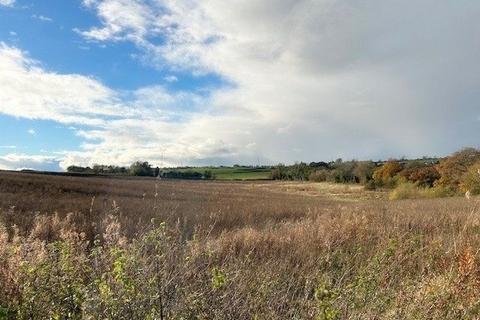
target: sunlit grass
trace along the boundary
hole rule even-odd
[[[455,198],[395,201],[363,199],[363,193],[378,194],[352,186],[302,183],[263,183],[137,180],[51,177],[0,173],[0,317],[24,319],[182,319],[438,319],[478,318],[479,314],[480,270],[478,259],[480,220],[476,199]],[[357,201],[347,201],[339,196],[331,195],[343,193]]]

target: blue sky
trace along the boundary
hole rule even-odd
[[[82,0],[46,1],[0,0],[0,168],[9,169],[27,168],[61,170],[72,164],[83,165],[102,163],[125,165],[137,160],[147,160],[157,165],[263,163],[330,160],[338,157],[363,159],[447,154],[461,147],[478,145],[480,67],[477,60],[480,49],[478,39],[480,4],[475,1],[461,0],[449,3],[421,0],[412,5],[402,1],[346,0],[337,1],[287,0],[230,1],[170,0]]]
[[[162,83],[174,90],[184,89],[191,90],[208,84],[215,85],[219,83],[219,78],[212,75],[207,75],[200,77],[194,77],[188,72],[181,72],[178,76],[179,81],[172,83],[165,81],[165,77],[173,75],[168,68],[153,68],[134,58],[139,52],[131,42],[100,43],[87,43],[82,36],[72,30],[77,29],[87,29],[91,26],[99,23],[95,12],[83,6],[81,1],[75,0],[66,0],[53,3],[45,0],[27,1],[16,0],[14,8],[1,7],[0,34],[2,40],[29,52],[31,56],[40,61],[50,70],[60,73],[73,73],[89,75],[99,79],[106,85],[122,90],[130,90],[155,83]]]
[[[146,64],[137,57],[138,49],[131,42],[94,43],[87,41],[74,30],[79,29],[86,29],[99,22],[95,12],[84,6],[81,1],[61,1],[54,3],[50,1],[20,1],[8,6],[0,6],[0,40],[7,45],[20,49],[39,62],[46,71],[62,74],[80,74],[97,79],[110,88],[123,92],[128,92],[151,85],[162,85],[170,92],[178,92],[185,91],[202,93],[203,90],[223,86],[224,82],[221,77],[212,73],[196,75],[184,70],[171,70],[166,66],[154,66]],[[0,125],[2,132],[0,139],[0,155],[6,155],[13,151],[30,155],[53,155],[66,151],[80,151],[82,140],[75,132],[85,128],[81,125],[77,126],[47,120],[29,119],[0,114]]]

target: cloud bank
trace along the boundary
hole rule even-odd
[[[33,155],[13,154],[9,154],[4,156],[0,156],[0,170],[14,170],[33,169],[37,169],[41,168],[42,170],[59,171],[59,160],[52,156]]]
[[[14,0],[0,0],[0,6],[13,7],[13,5],[14,5],[16,1]]]
[[[144,62],[155,68],[186,71],[195,74],[215,74],[230,84],[209,89],[203,94],[192,92],[173,92],[157,85],[121,93],[103,85],[99,80],[80,75],[61,75],[45,70],[25,53],[4,44],[0,48],[0,70],[8,70],[0,75],[0,112],[20,117],[51,119],[60,122],[89,125],[77,134],[86,139],[81,151],[65,152],[61,159],[62,167],[71,164],[110,163],[127,164],[139,158],[159,164],[250,163],[262,162],[266,163],[320,160],[343,158],[383,158],[394,156],[442,155],[466,145],[478,145],[479,128],[480,66],[477,61],[480,47],[476,30],[480,30],[480,2],[472,0],[445,2],[422,0],[412,3],[403,1],[311,0],[206,1],[184,0],[84,0],[84,6],[98,15],[99,24],[88,29],[75,31],[88,42],[132,42],[137,46]]]

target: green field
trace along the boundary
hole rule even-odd
[[[203,173],[204,171],[209,170],[215,175],[215,179],[220,180],[266,180],[270,179],[271,168],[266,167],[255,168],[249,167],[194,167],[190,168],[176,168],[171,170],[184,172],[187,171],[191,171]]]

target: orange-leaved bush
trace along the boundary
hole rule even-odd
[[[439,173],[435,167],[431,165],[427,165],[423,166],[419,166],[405,169],[398,174],[409,182],[411,182],[423,187],[432,187],[437,180],[441,177]]]
[[[390,184],[392,180],[397,174],[403,170],[403,167],[401,163],[400,163],[396,160],[389,160],[380,167],[374,171],[373,175],[373,179],[378,183],[383,184]]]
[[[457,191],[459,190],[462,178],[471,166],[480,161],[480,150],[473,148],[467,148],[460,151],[456,152],[450,156],[440,161],[440,163],[435,167],[440,174],[440,179],[435,182],[435,185]]]

